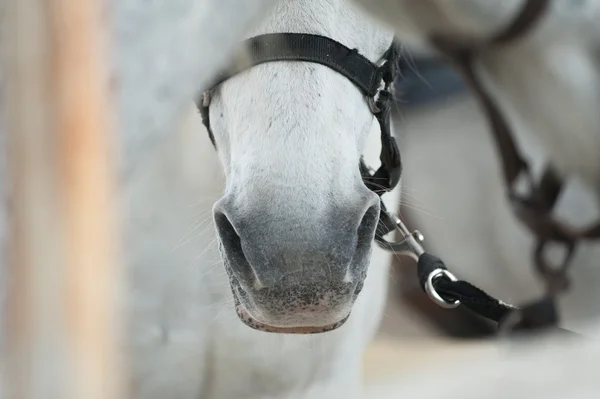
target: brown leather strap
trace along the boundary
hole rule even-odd
[[[491,39],[490,43],[495,44],[501,44],[510,42],[524,36],[532,29],[547,10],[550,4],[549,0],[528,0],[530,1],[525,1],[523,7],[517,16],[510,25],[507,26],[504,30],[497,34]]]
[[[454,63],[461,72],[475,94],[484,110],[492,131],[495,142],[501,156],[503,176],[507,185],[512,186],[523,170],[529,172],[529,166],[519,151],[513,139],[511,129],[506,119],[493,99],[483,87],[474,69],[475,58],[479,50],[490,46],[504,44],[523,36],[529,32],[541,18],[549,4],[549,0],[530,0],[524,2],[524,6],[515,19],[508,27],[499,32],[491,38],[476,42],[463,38],[459,39],[440,35],[433,35],[430,39],[431,43],[442,53]]]
[[[476,56],[481,49],[496,45],[504,45],[528,33],[540,19],[549,5],[549,0],[528,0],[515,20],[505,29],[489,39],[477,42],[463,38],[450,38],[435,34],[430,38],[432,44],[452,62],[461,72],[475,94],[485,113],[500,157],[503,177],[515,216],[537,237],[537,243],[534,258],[538,272],[546,279],[549,294],[553,294],[565,289],[567,285],[566,272],[577,242],[584,239],[600,238],[600,222],[583,229],[577,229],[554,218],[552,212],[563,187],[562,178],[552,165],[547,166],[539,183],[535,184],[529,165],[519,151],[513,138],[513,132],[501,110],[484,87],[476,73],[474,67]],[[554,241],[565,246],[567,254],[559,266],[551,266],[543,256],[544,249],[548,243]],[[515,186],[518,178],[524,175],[528,180],[530,192],[526,195],[517,194]]]

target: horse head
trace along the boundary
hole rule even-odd
[[[258,330],[294,333],[308,333],[328,331],[342,325],[349,315],[366,277],[380,212],[380,197],[364,184],[359,165],[368,134],[377,122],[363,92],[349,79],[333,69],[315,62],[291,60],[262,63],[232,76],[211,91],[210,106],[207,113],[214,142],[228,180],[223,197],[214,205],[213,212],[223,260],[228,273],[238,315],[246,324]],[[381,59],[392,44],[393,33],[341,0],[309,0],[304,2],[284,1],[275,7],[251,36],[290,32],[320,35],[332,39],[358,52],[373,64]]]

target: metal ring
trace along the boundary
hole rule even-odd
[[[373,114],[376,114],[382,111],[381,110],[376,104],[376,100],[375,97],[366,96],[366,100],[368,104],[369,108]],[[377,96],[378,92],[375,96]]]
[[[433,280],[439,277],[444,276],[454,282],[458,280],[454,275],[447,270],[439,268],[429,274],[425,285],[425,289],[428,295],[435,303],[441,307],[448,309],[456,308],[460,305],[460,301],[456,300],[452,302],[448,302],[441,297],[435,289],[433,285]]]

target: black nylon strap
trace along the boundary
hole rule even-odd
[[[275,33],[257,36],[246,40],[243,44],[247,57],[239,57],[233,69],[221,73],[211,87],[215,86],[235,75],[255,65],[276,61],[303,61],[321,64],[330,68],[343,75],[350,80],[366,95],[372,97],[376,95],[382,78],[382,72],[378,66],[362,55],[355,49],[351,49],[333,39],[323,36],[304,33]]]
[[[511,331],[521,332],[544,329],[548,329],[573,336],[582,336],[574,332],[556,326],[558,319],[555,306],[552,298],[545,298],[541,301],[533,303],[522,308],[518,308],[503,302],[495,298],[479,288],[464,280],[453,281],[442,275],[433,279],[432,284],[434,289],[442,298],[448,302],[460,301],[461,305],[480,316],[497,323],[502,329],[506,319],[513,315],[519,316],[516,325],[511,327]],[[446,266],[441,259],[425,251],[419,258],[417,266],[417,273],[422,290],[426,292],[426,283],[430,274],[439,269],[447,270]]]
[[[432,281],[434,288],[442,298],[450,302],[458,299],[467,308],[477,314],[493,321],[498,322],[505,317],[515,308],[496,299],[477,287],[465,281],[452,281],[443,277],[439,277]],[[430,274],[438,269],[447,270],[447,268],[441,259],[429,253],[425,252],[419,258],[417,266],[417,271],[421,287],[425,291],[426,282]]]

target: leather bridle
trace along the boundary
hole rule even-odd
[[[561,331],[568,331],[556,327],[558,317],[554,297],[568,287],[567,271],[577,243],[585,239],[600,238],[600,222],[586,229],[577,229],[555,218],[552,213],[561,192],[563,183],[561,177],[552,165],[547,166],[539,183],[535,183],[528,163],[519,151],[514,139],[512,130],[503,113],[484,87],[476,73],[474,66],[480,51],[492,47],[505,45],[526,35],[540,19],[549,5],[549,0],[528,0],[514,21],[506,28],[490,39],[479,41],[463,37],[431,36],[429,42],[460,70],[476,96],[487,117],[500,157],[507,194],[516,216],[537,239],[534,257],[536,268],[546,282],[546,295],[540,300],[519,308],[497,300],[473,285],[454,276],[440,259],[424,251],[422,246],[423,236],[417,231],[410,232],[399,218],[386,211],[382,201],[378,228],[375,239],[381,247],[396,253],[409,255],[417,261],[417,272],[421,287],[435,303],[445,308],[454,308],[462,304],[475,313],[498,323],[500,330],[523,330],[553,327]],[[204,91],[197,105],[212,142],[217,147],[210,125],[209,110],[212,90],[231,77],[258,64],[279,61],[301,61],[317,63],[329,67],[352,81],[365,97],[367,104],[378,121],[381,129],[381,167],[373,172],[361,159],[359,166],[365,185],[380,196],[393,189],[399,182],[402,171],[400,155],[396,142],[390,131],[390,109],[393,99],[393,84],[398,72],[399,46],[395,39],[378,64],[373,63],[353,49],[325,36],[300,33],[276,33],[257,36],[245,41],[240,53],[235,56],[234,68],[220,74],[208,90]],[[550,241],[564,245],[567,254],[559,265],[551,265],[544,257],[544,250]],[[529,186],[527,195],[517,193],[517,184],[524,175]],[[383,238],[394,229],[402,235],[399,242],[389,242]]]

